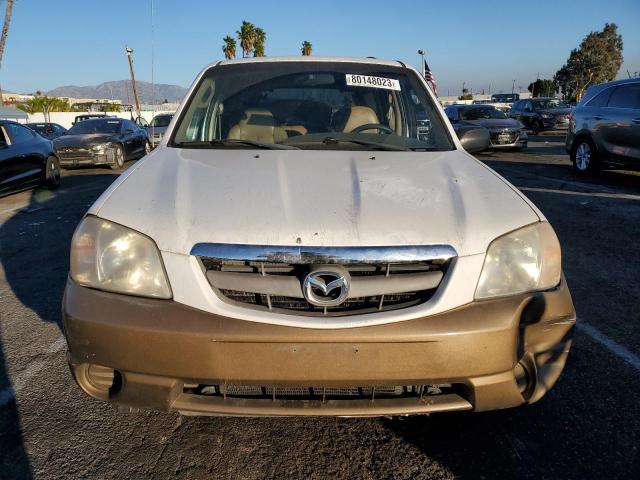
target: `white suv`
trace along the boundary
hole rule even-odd
[[[147,407],[196,414],[249,415],[386,415],[504,408],[537,401],[555,382],[567,360],[576,313],[562,273],[559,241],[546,219],[520,192],[464,150],[425,80],[413,69],[399,62],[363,59],[299,57],[248,59],[218,62],[200,73],[157,149],[122,175],[92,206],[72,239],[70,276],[63,305],[70,366],[80,387],[92,396],[130,407]]]

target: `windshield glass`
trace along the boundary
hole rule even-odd
[[[107,120],[103,119],[89,119],[76,124],[67,132],[71,135],[84,134],[93,134],[102,133],[115,134],[120,132],[121,126],[121,121],[117,119],[111,119]]]
[[[255,148],[258,142],[263,148],[278,146],[293,146],[304,149],[383,149],[404,150],[413,149],[446,150],[454,148],[445,126],[419,77],[410,69],[363,63],[337,62],[267,62],[261,63],[226,65],[211,68],[206,72],[191,96],[177,124],[169,146],[188,148]]]
[[[546,109],[563,108],[569,108],[566,104],[560,100],[554,99],[548,99],[546,100],[538,100],[533,102],[536,109],[542,110]]]
[[[472,108],[460,109],[459,113],[461,120],[468,120],[491,119],[503,119],[507,118],[505,114],[493,107],[480,107],[478,108]]]
[[[158,115],[153,118],[150,124],[151,127],[168,127],[169,124],[172,118],[172,115]]]

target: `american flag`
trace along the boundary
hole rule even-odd
[[[435,78],[430,69],[425,59],[424,63],[423,74],[426,81],[431,87],[435,95],[438,96],[437,84],[436,83]]]

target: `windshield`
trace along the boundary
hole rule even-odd
[[[151,127],[168,127],[169,124],[172,118],[172,115],[158,115],[153,118],[150,124]]]
[[[102,133],[115,134],[120,132],[121,126],[121,120],[115,119],[89,119],[76,124],[67,132],[71,135],[84,134],[97,134]]]
[[[273,148],[288,146],[304,149],[364,150],[377,149],[407,150],[412,149],[435,150],[450,150],[454,147],[437,110],[418,76],[407,68],[348,62],[266,62],[261,63],[226,65],[211,68],[206,72],[191,96],[177,124],[169,146],[188,148],[257,148]]]
[[[479,108],[474,108],[460,109],[459,114],[461,119],[471,121],[469,120],[490,119],[504,119],[508,117],[505,114],[493,107],[483,107]]]
[[[538,100],[533,102],[537,110],[551,109],[558,108],[570,108],[565,103],[560,100],[554,99],[549,99],[545,100]]]

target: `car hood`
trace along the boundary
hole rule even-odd
[[[538,215],[526,200],[494,172],[463,151],[421,152],[258,150],[202,150],[161,147],[129,170],[99,198],[89,212],[139,231],[153,238],[161,250],[181,254],[189,254],[194,244],[211,242],[243,244],[328,246],[375,246],[445,244],[453,246],[460,255],[483,253],[491,241],[502,234],[539,220]]]
[[[498,129],[520,129],[523,127],[521,123],[514,119],[509,118],[505,119],[486,119],[470,120],[466,122],[483,127],[491,130]]]
[[[95,145],[102,144],[116,139],[118,135],[110,134],[83,134],[79,135],[64,135],[59,137],[54,140],[54,145],[56,149],[65,148],[76,148],[89,147]]]

